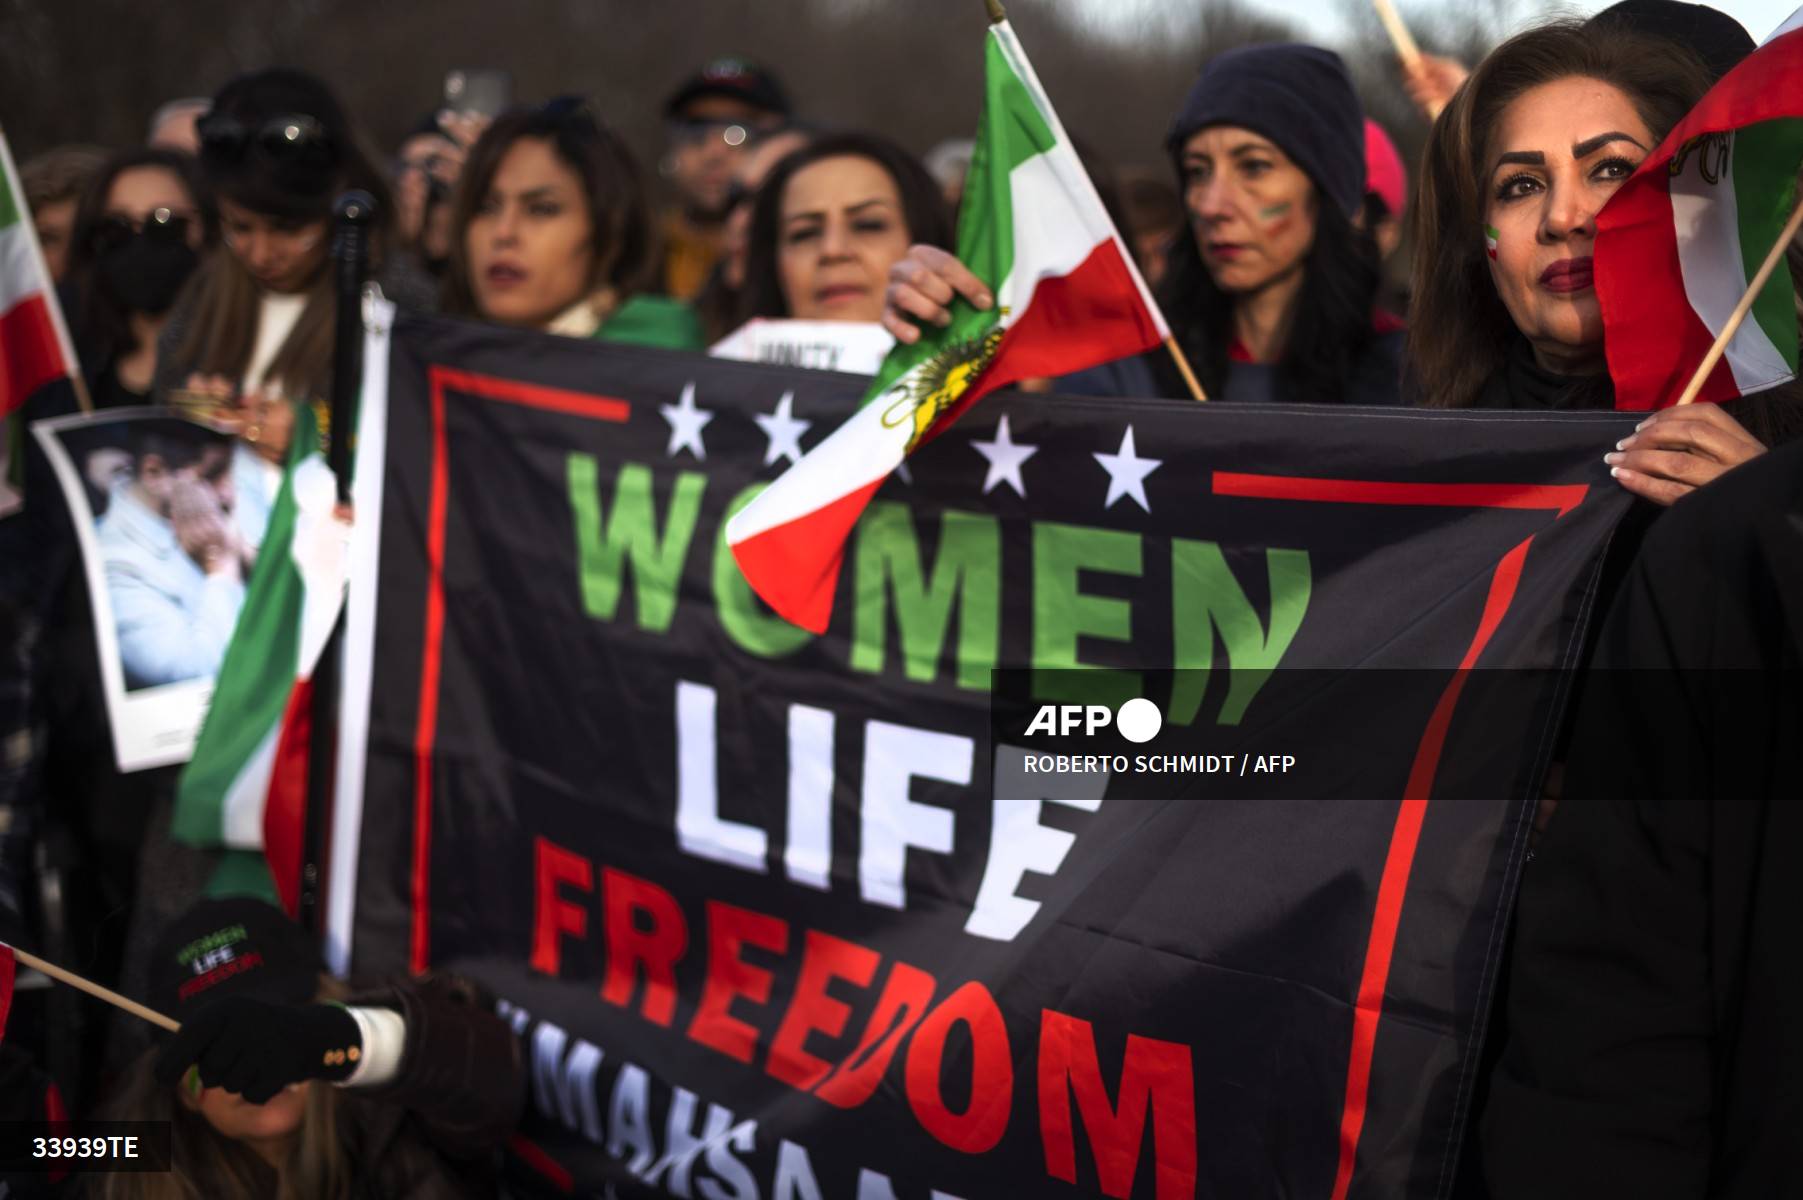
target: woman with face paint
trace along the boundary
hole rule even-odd
[[[218,217],[190,157],[169,150],[141,149],[118,153],[105,163],[78,202],[64,302],[90,394],[97,408],[107,408],[148,402],[156,365],[157,343],[178,294],[216,238]]]
[[[1514,37],[1481,63],[1436,124],[1427,147],[1414,219],[1416,312],[1409,334],[1410,368],[1429,406],[1534,409],[1608,408],[1614,403],[1592,266],[1598,214],[1620,185],[1706,91],[1711,79],[1702,62],[1677,42],[1609,22],[1551,24]],[[1663,409],[1605,456],[1619,484],[1656,503],[1668,504],[1759,453],[1797,424],[1798,403],[1786,388],[1723,405],[1705,404]]]
[[[1189,218],[1171,248],[1157,300],[1211,400],[1392,405],[1399,400],[1401,321],[1376,309],[1380,262],[1372,238],[1354,223],[1365,197],[1363,110],[1339,56],[1307,45],[1261,45],[1229,51],[1210,62],[1183,103],[1165,139]],[[954,294],[987,308],[988,289],[949,254],[918,245],[891,270],[883,322],[904,343],[919,340],[919,324],[943,325]],[[1052,390],[1071,394],[1184,396],[1189,393],[1163,349],[1054,381]]]

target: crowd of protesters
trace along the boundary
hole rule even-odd
[[[233,522],[266,520],[300,406],[327,393],[336,302],[328,264],[333,199],[351,187],[376,197],[372,278],[399,305],[555,334],[698,352],[758,317],[877,322],[902,343],[947,323],[955,296],[986,309],[994,296],[955,256],[954,227],[969,143],[945,143],[924,162],[884,134],[802,119],[770,70],[731,58],[709,64],[667,98],[666,209],[624,141],[579,98],[421,117],[385,162],[323,82],[298,70],[262,69],[155,112],[142,147],[58,147],[23,164],[23,185],[96,408],[171,403],[204,413],[235,435],[215,474],[229,478]],[[1706,90],[1754,46],[1735,21],[1697,4],[1630,0],[1593,19],[1536,26],[1469,66],[1429,57],[1406,78],[1414,95],[1443,109],[1412,169],[1363,110],[1340,57],[1311,45],[1256,45],[1216,56],[1171,110],[1167,175],[1095,179],[1211,400],[1541,410],[1608,408],[1613,400],[1589,263],[1601,206]],[[29,681],[10,693],[0,818],[0,939],[40,944],[45,908],[24,881],[61,870],[60,945],[71,963],[181,1017],[182,1032],[151,1045],[88,1014],[64,1036],[60,1083],[78,1112],[174,1123],[176,1174],[106,1176],[105,1196],[496,1195],[489,1162],[525,1103],[522,1057],[507,1028],[458,980],[381,981],[353,998],[323,970],[311,942],[263,900],[197,900],[221,864],[166,845],[172,773],[111,771],[82,574],[67,543],[36,547],[32,585],[6,597],[8,664]],[[1799,794],[1797,696],[1647,698],[1600,684],[1584,694],[1562,790],[1524,884],[1514,964],[1462,1184],[1474,1197],[1796,1195],[1787,1162],[1803,1113],[1803,1028],[1784,939],[1798,911],[1789,813],[1765,798]],[[1796,669],[1803,636],[1803,452],[1781,446],[1803,428],[1803,396],[1785,387],[1730,404],[1663,409],[1606,455],[1618,482],[1642,500],[1611,577],[1618,603],[1596,641],[1610,667]],[[203,581],[242,577],[257,536],[185,516],[175,484],[141,488],[141,504],[176,522]],[[1042,384],[1052,394],[1184,397],[1188,387],[1163,350]],[[16,1036],[0,1048],[0,1118],[43,1112],[43,1089]],[[261,964],[195,991],[193,962],[224,947]],[[1407,241],[1408,286],[1386,283],[1385,263]],[[1699,770],[1732,754],[1743,775]]]

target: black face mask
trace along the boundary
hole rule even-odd
[[[199,260],[196,252],[184,242],[138,232],[123,242],[107,249],[98,258],[99,273],[109,291],[128,310],[153,315],[165,313]]]

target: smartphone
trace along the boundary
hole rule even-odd
[[[445,74],[443,92],[443,105],[452,111],[492,117],[507,109],[512,103],[512,74],[506,70],[490,68],[452,69]]]

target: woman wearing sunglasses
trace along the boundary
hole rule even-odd
[[[648,210],[636,164],[620,137],[599,123],[577,97],[563,97],[537,108],[517,108],[498,117],[472,148],[453,200],[453,239],[443,298],[445,312],[561,334],[677,349],[699,349],[703,343],[699,320],[686,303],[641,293],[653,265]]]
[[[171,318],[158,371],[159,390],[195,406],[217,405],[235,420],[246,443],[276,471],[285,454],[296,404],[326,399],[331,367],[335,300],[329,264],[331,210],[338,195],[356,187],[376,199],[372,258],[376,279],[390,299],[415,304],[430,302],[430,285],[396,271],[396,262],[382,257],[391,208],[384,178],[364,153],[343,109],[322,82],[299,71],[271,69],[240,76],[225,84],[197,126],[201,139],[200,168],[218,200],[224,251],[205,263]]]
[[[103,409],[147,402],[156,368],[158,342],[180,290],[216,238],[218,218],[190,157],[168,149],[135,149],[116,154],[104,164],[78,202],[64,303],[94,405]]]

